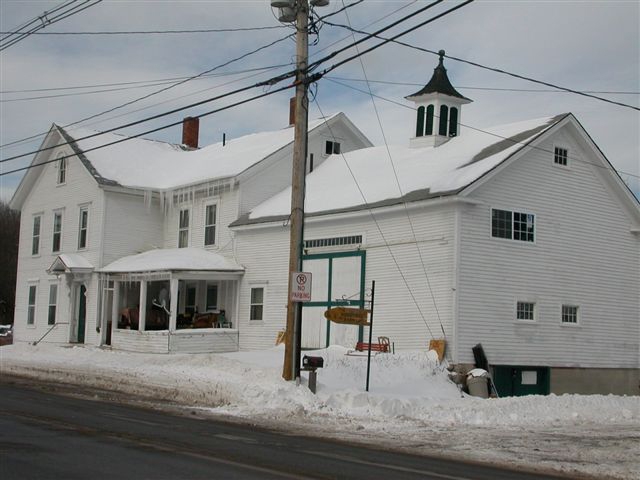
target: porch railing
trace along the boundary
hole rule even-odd
[[[53,329],[59,325],[65,325],[70,323],[68,322],[55,322],[39,340],[33,342],[32,345],[35,346],[41,342]]]

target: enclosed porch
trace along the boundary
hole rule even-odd
[[[101,269],[103,275],[104,295],[104,318],[111,320],[106,327],[110,333],[109,344],[116,349],[154,353],[198,353],[238,351],[237,317],[239,296],[239,281],[244,272],[243,268],[232,261],[218,254],[195,248],[155,250],[123,258]]]

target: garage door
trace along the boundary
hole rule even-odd
[[[352,348],[362,335],[362,327],[350,325],[341,325],[330,322],[324,318],[324,312],[333,306],[341,306],[350,305],[362,308],[364,304],[365,252],[361,251],[307,255],[303,259],[303,270],[312,273],[312,301],[303,304],[302,325],[302,348],[308,349],[321,348],[331,345],[341,345]]]

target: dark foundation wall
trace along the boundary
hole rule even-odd
[[[600,369],[592,368],[588,369],[576,368],[551,368],[550,385],[550,392],[556,394],[572,393],[587,394],[606,394],[629,395],[640,395],[640,369]]]

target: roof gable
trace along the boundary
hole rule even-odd
[[[469,129],[463,134],[438,147],[411,148],[404,146],[374,147],[332,156],[307,177],[305,210],[308,215],[315,215],[358,210],[457,194],[471,185],[560,121],[565,116],[557,116],[500,126],[482,131]],[[247,217],[240,219],[235,225],[268,221],[288,216],[290,208],[290,187],[254,208]]]
[[[233,177],[262,161],[293,142],[294,128],[290,126],[280,130],[256,133],[214,144],[193,150],[187,150],[178,145],[139,138],[128,138],[112,133],[107,133],[91,138],[81,139],[98,132],[80,128],[64,131],[74,149],[85,165],[100,182],[129,187],[158,190],[165,190],[218,179]],[[310,122],[309,131],[323,124],[325,120]],[[113,142],[120,142],[103,148],[95,148]]]

